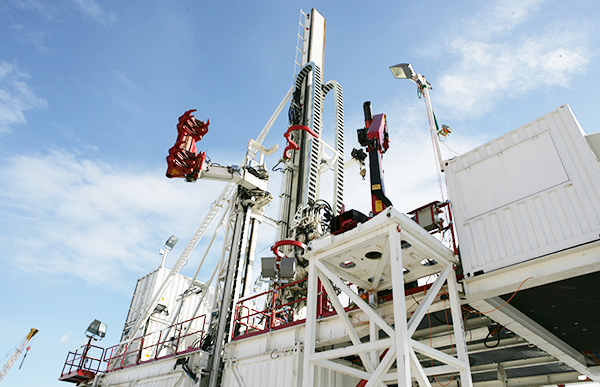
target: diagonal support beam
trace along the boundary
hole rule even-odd
[[[423,319],[427,313],[432,303],[435,299],[452,270],[452,266],[447,266],[438,277],[437,279],[427,294],[423,299],[415,312],[408,322],[408,336],[412,337],[418,326]]]
[[[327,262],[320,262],[324,265],[334,274],[338,277],[342,278],[364,289],[369,289],[373,287],[373,284],[367,282],[349,274],[349,273],[343,271],[338,267],[336,267]]]
[[[469,365],[467,363],[433,348],[412,339],[409,339],[410,345],[415,351],[434,359],[446,364],[453,366],[459,370],[464,370]]]
[[[442,255],[438,250],[432,248],[416,237],[408,233],[404,233],[403,238],[412,245],[417,246],[421,249],[425,251],[433,258],[439,263],[446,265],[451,265],[454,263],[455,259],[451,255],[447,256]],[[450,251],[446,247],[445,250]]]
[[[330,301],[336,310],[337,314],[352,342],[355,346],[361,344],[360,339],[348,317],[344,309],[336,295],[335,291],[332,286],[330,280],[317,270],[316,270],[321,282],[327,293]],[[368,356],[364,353],[359,353],[359,355],[367,372],[372,373],[375,371],[375,367],[371,362]]]
[[[384,377],[394,362],[396,358],[396,353],[395,346],[393,345],[384,357],[375,371],[364,387],[372,387],[377,384],[381,383]]]
[[[411,369],[412,373],[416,378],[420,387],[431,387],[431,385],[424,370],[419,361],[413,349],[411,347],[410,350]]]
[[[486,315],[495,321],[507,327],[513,332],[544,351],[582,374],[595,381],[600,381],[600,373],[595,373],[585,365],[585,359],[583,355],[534,321],[516,308],[509,304],[499,297],[494,297],[485,300],[477,301],[470,303],[471,306],[480,311],[485,311]]]
[[[368,380],[373,375],[371,374],[353,367],[351,367],[338,363],[328,360],[320,360],[313,363],[318,366],[325,368],[338,372],[353,376],[358,378]],[[312,386],[312,384],[309,385]]]
[[[355,293],[337,276],[330,271],[324,264],[317,260],[315,262],[315,266],[324,274],[340,289],[372,320],[391,337],[396,336],[393,328],[362,299]]]

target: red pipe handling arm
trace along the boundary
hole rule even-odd
[[[178,135],[175,145],[169,150],[169,154],[166,158],[168,166],[166,176],[170,178],[177,177],[184,178],[188,181],[195,181],[198,177],[201,170],[203,169],[206,158],[205,152],[197,153],[196,142],[201,140],[208,131],[209,119],[206,123],[195,118],[192,114],[197,109],[193,109],[185,112],[179,119],[177,127]]]
[[[281,240],[277,242],[271,247],[271,251],[278,257],[278,262],[281,258],[285,258],[288,257],[281,252],[280,252],[278,248],[285,245],[290,245],[298,247],[304,250],[306,249],[306,245],[304,243],[294,240]]]
[[[378,214],[387,208],[392,206],[392,204],[385,194],[383,178],[383,171],[381,163],[382,154],[386,152],[389,147],[389,139],[386,118],[385,114],[372,115],[371,104],[368,100],[363,106],[365,118],[365,128],[358,130],[359,143],[366,148],[369,156],[372,206],[373,215]]]
[[[284,159],[290,159],[289,151],[292,149],[299,150],[299,145],[290,138],[292,131],[299,130],[303,130],[307,132],[316,138],[319,138],[318,134],[308,127],[303,125],[294,125],[290,126],[284,135],[288,143],[288,144],[284,150]]]

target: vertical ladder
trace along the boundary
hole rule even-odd
[[[307,36],[309,32],[309,27],[306,26],[307,15],[300,9],[300,16],[298,24],[297,43],[295,54],[294,66],[294,70],[293,77],[297,77],[296,76],[299,70],[303,66],[303,62],[307,49],[308,41]],[[298,59],[298,55],[300,55],[300,60]]]

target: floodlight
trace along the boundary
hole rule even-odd
[[[440,169],[443,172],[444,171],[441,154],[439,147],[439,140],[438,135],[439,131],[430,101],[429,90],[432,87],[423,75],[415,72],[411,64],[407,63],[403,63],[389,67],[396,79],[410,79],[416,84],[419,92],[419,99],[422,95],[425,101],[432,138],[434,141],[434,146]]]
[[[172,250],[175,245],[178,241],[178,238],[173,235],[165,242],[165,248],[168,248],[168,250]]]
[[[96,319],[89,325],[89,326],[86,331],[86,336],[92,339],[96,340],[100,340],[105,337],[106,332],[107,328],[107,324],[103,323]]]
[[[409,79],[414,80],[416,76],[416,73],[412,67],[412,65],[408,63],[404,63],[396,65],[389,67],[392,72],[395,78],[400,79]]]

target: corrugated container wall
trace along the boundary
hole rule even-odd
[[[179,372],[175,374],[148,380],[141,380],[136,382],[128,381],[128,382],[116,385],[111,385],[114,387],[129,387],[133,386],[138,387],[171,387],[175,386],[180,387],[194,387],[199,385],[192,380],[192,379],[186,376],[182,377]]]
[[[272,387],[302,387],[303,353],[299,347],[298,349],[286,353],[271,357],[261,357],[241,359],[234,361],[227,362],[223,374],[223,379],[220,387],[238,387],[241,385],[249,386]],[[360,379],[335,371],[317,366],[315,369],[315,379],[312,386],[317,387],[337,387],[356,386],[360,381]],[[239,379],[243,384],[238,383]]]
[[[124,334],[133,325],[147,303],[150,303],[155,295],[170,272],[170,270],[161,267],[139,279],[136,286],[127,318],[124,329]],[[179,297],[188,289],[191,279],[180,274],[176,274],[172,280],[171,284],[165,290],[159,302],[159,306],[165,306],[166,310],[160,313],[156,313],[151,317],[149,325],[146,330],[146,334],[166,326],[171,319],[172,315],[177,310]],[[176,323],[188,320],[194,317],[192,315],[200,298],[201,293],[198,291],[205,285],[198,281],[195,281],[193,289],[194,293],[186,298]],[[197,315],[209,314],[208,304],[212,297],[214,289],[210,288],[203,301]]]
[[[493,271],[599,239],[600,229],[600,172],[598,160],[584,137],[584,133],[568,105],[564,105],[542,117],[516,129],[465,154],[447,161],[445,173],[465,274],[471,276]]]

